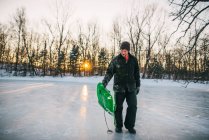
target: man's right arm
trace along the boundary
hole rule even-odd
[[[114,74],[114,65],[113,60],[112,60],[108,67],[104,78],[102,82],[104,86],[105,88],[113,76]]]

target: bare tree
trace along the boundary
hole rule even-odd
[[[52,25],[49,24],[49,22],[46,22],[46,26],[47,25],[49,30],[52,35],[53,39],[52,38],[51,44],[55,43],[54,42],[54,38],[56,40],[56,44],[57,56],[57,62],[56,66],[55,75],[57,75],[61,74],[62,77],[61,67],[61,63],[63,60],[62,54],[63,56],[62,48],[63,46],[70,34],[69,22],[70,18],[70,14],[71,14],[69,10],[70,10],[70,4],[65,1],[60,1],[56,0],[55,5],[55,12],[56,10],[55,17],[55,23]]]
[[[88,26],[89,42],[90,40],[89,45],[90,45],[89,49],[89,53],[91,58],[90,57],[91,61],[90,59],[92,66],[92,75],[94,75],[97,70],[97,64],[96,60],[97,61],[96,57],[98,56],[100,44],[99,43],[100,35],[98,25],[95,23],[91,23],[93,24],[89,24]]]
[[[89,39],[88,35],[85,34],[81,26],[80,24],[79,29],[78,42],[77,40],[78,44],[78,45],[80,49],[81,58],[82,62],[85,62],[87,58],[88,51],[89,47],[88,49],[89,45]]]
[[[62,50],[64,54],[63,64],[62,64],[64,68],[63,67],[63,71],[64,77],[66,73],[69,68],[68,67],[68,57],[69,59],[68,55],[70,52],[69,47],[70,49],[70,47],[73,43],[75,41],[71,40],[71,38],[66,40],[65,47],[64,46]]]
[[[128,31],[128,36],[130,40],[131,44],[131,50],[135,56],[139,61],[140,63],[140,53],[143,42],[142,44],[142,37],[143,27],[145,26],[146,22],[146,20],[148,12],[146,12],[141,16],[143,17],[140,17],[138,12],[134,15],[130,15],[132,16],[128,17],[127,21]]]
[[[145,75],[147,71],[148,66],[151,59],[151,52],[153,49],[153,48],[157,42],[158,38],[159,38],[161,33],[164,26],[164,20],[163,18],[163,23],[161,24],[158,22],[157,24],[153,24],[153,20],[157,20],[155,18],[156,9],[158,9],[153,5],[151,5],[147,7],[145,12],[147,12],[146,28],[147,29],[143,31],[143,37],[146,41],[147,42],[146,45],[147,43],[146,52],[146,60],[143,73],[142,78],[145,78]],[[159,18],[158,21],[161,17],[161,16],[157,18]]]
[[[44,48],[41,50],[39,55],[40,55],[41,62],[42,66],[42,74],[40,75],[45,76],[46,76],[47,72],[47,68],[48,66],[47,62],[48,58],[47,43],[45,39],[44,44]]]
[[[209,58],[209,35],[205,35],[205,37],[201,39],[202,41],[201,48],[200,48],[202,52],[201,55],[203,57],[202,66],[203,66],[202,69],[204,71],[206,71],[207,67],[207,62]]]
[[[14,34],[16,35],[17,39],[17,44],[16,48],[17,47],[15,52],[16,52],[15,58],[15,62],[14,71],[15,71],[14,76],[17,76],[18,66],[19,61],[20,63],[20,51],[22,51],[20,47],[21,47],[22,37],[22,31],[25,26],[26,19],[25,14],[25,9],[23,8],[19,9],[17,9],[16,14],[14,17],[14,21],[10,24],[12,24],[13,31],[14,29]]]
[[[178,24],[177,28],[175,32],[181,27],[183,28],[183,35],[179,37],[179,42],[186,34],[190,33],[190,32],[195,25],[195,21],[199,23],[199,27],[198,30],[194,31],[193,30],[193,34],[189,41],[191,47],[184,53],[187,53],[193,49],[197,44],[197,42],[201,36],[204,32],[205,30],[207,33],[209,22],[208,14],[209,7],[209,3],[205,3],[209,1],[207,0],[180,0],[182,1],[176,0],[169,0],[170,4],[175,6],[175,7],[177,10],[171,13],[172,18],[173,16],[173,21],[178,20]]]
[[[112,41],[113,45],[112,52],[112,56],[113,58],[116,54],[116,51],[119,50],[119,47],[121,43],[122,39],[122,27],[121,23],[118,18],[117,19],[113,21],[111,36]]]
[[[56,40],[54,33],[53,32],[52,25],[46,20],[44,20],[44,22],[46,26],[48,29],[49,33],[45,35],[45,40],[47,47],[48,45],[49,53],[49,74],[52,75],[52,74],[53,64],[52,66],[53,61],[52,58],[53,58],[52,54],[53,56],[52,52],[52,48],[55,42],[55,38]]]
[[[9,36],[7,26],[5,25],[0,24],[0,61],[1,67],[0,68],[3,68],[3,66],[6,61],[5,60],[7,48],[7,45]]]

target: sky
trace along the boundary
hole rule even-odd
[[[112,21],[117,17],[121,17],[125,16],[137,5],[146,5],[147,1],[148,3],[157,2],[154,0],[146,0],[146,3],[144,0],[63,0],[69,4],[69,8],[72,13],[72,18],[79,21],[83,23],[95,22],[99,23],[104,30],[108,30],[111,26],[112,25]],[[0,0],[0,22],[5,23],[9,22],[12,18],[17,8],[24,7],[26,8],[26,13],[27,17],[31,23],[32,23],[34,27],[39,25],[42,19],[48,19],[48,18],[53,16],[54,12],[53,8],[55,4],[55,0]],[[164,7],[165,7],[167,0],[158,0],[158,4],[163,6]],[[58,0],[59,2],[64,1],[62,0]]]

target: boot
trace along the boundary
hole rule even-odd
[[[116,133],[122,133],[122,128],[120,128],[116,127],[115,130]]]
[[[130,128],[129,130],[128,128],[129,133],[134,134],[136,134],[136,130],[134,128]]]

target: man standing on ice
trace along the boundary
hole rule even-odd
[[[123,109],[123,103],[126,98],[126,101],[128,106],[124,124],[130,133],[135,134],[136,130],[134,129],[136,116],[137,106],[137,100],[136,95],[139,93],[140,83],[139,67],[137,59],[132,55],[129,53],[130,49],[130,43],[125,41],[121,43],[120,49],[121,51],[119,55],[118,55],[114,58],[113,59],[109,65],[104,78],[102,82],[104,86],[105,87],[106,87],[108,83],[114,75],[114,82],[113,89],[115,94],[114,95],[116,107],[114,114],[115,120],[115,131],[118,133],[122,133],[123,121],[122,111]]]

